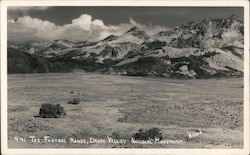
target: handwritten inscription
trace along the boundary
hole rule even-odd
[[[196,137],[203,134],[201,130],[201,129],[198,130],[193,132],[189,132],[187,133],[188,135],[189,139]]]
[[[124,144],[128,143],[133,144],[162,144],[160,145],[167,144],[180,144],[184,141],[180,139],[179,140],[175,139],[161,139],[161,140],[158,138],[146,140],[140,140],[133,138],[127,139],[115,138],[111,136],[107,136],[103,138],[96,138],[92,137],[84,138],[75,138],[71,137],[67,138],[56,138],[49,136],[38,137],[36,136],[30,136],[26,137],[16,136],[14,138],[15,141],[23,143],[25,142],[34,143],[38,143],[36,144],[43,143],[58,143],[65,144],[69,143],[74,144],[102,144],[106,143],[115,144]],[[199,128],[199,130],[188,132],[187,133],[189,139],[194,138],[198,136],[203,134],[203,133]]]

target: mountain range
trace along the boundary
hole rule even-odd
[[[79,42],[74,42],[67,40],[58,40],[43,42],[18,43],[8,42],[8,73],[36,73],[59,72],[70,72],[79,69],[89,72],[96,72],[106,74],[133,75],[136,76],[159,76],[173,78],[203,78],[226,77],[239,77],[243,76],[244,38],[244,27],[243,22],[238,19],[237,15],[232,15],[225,19],[205,19],[198,23],[191,22],[178,26],[171,30],[158,32],[150,36],[146,31],[139,27],[135,26],[132,27],[120,36],[111,35],[102,40],[94,42],[85,41]]]

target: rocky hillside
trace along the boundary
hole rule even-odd
[[[190,22],[177,27],[170,31],[162,31],[152,35],[147,34],[147,32],[138,27],[133,27],[120,36],[111,35],[97,42],[90,42],[86,41],[80,42],[73,42],[66,40],[59,40],[36,43],[28,43],[20,45],[13,43],[9,43],[8,54],[8,73],[21,73],[44,72],[68,72],[74,69],[82,69],[86,71],[97,72],[108,74],[137,75],[144,76],[160,76],[178,78],[205,78],[222,77],[243,76],[243,58],[244,52],[243,48],[244,42],[244,28],[243,24],[235,14],[225,19],[206,19],[198,23]]]

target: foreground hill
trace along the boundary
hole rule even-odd
[[[66,40],[59,40],[37,43],[29,43],[17,45],[10,42],[8,50],[8,73],[52,72],[68,72],[74,69],[82,69],[86,71],[97,72],[108,74],[138,75],[143,76],[159,76],[179,78],[203,78],[222,77],[243,76],[243,58],[244,52],[243,48],[244,42],[244,29],[243,24],[235,14],[225,19],[206,19],[198,23],[190,22],[177,27],[170,31],[163,31],[149,36],[146,31],[138,27],[133,27],[120,36],[111,35],[97,42],[90,42],[86,41],[80,42],[73,42]],[[18,61],[18,64],[15,63],[16,57],[23,60]],[[39,65],[33,65],[35,60]],[[26,70],[23,72],[20,67]],[[19,54],[26,55],[20,57]]]

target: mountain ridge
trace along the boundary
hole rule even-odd
[[[189,22],[176,27],[172,30],[158,32],[152,35],[148,35],[146,31],[139,27],[134,26],[129,29],[119,36],[110,35],[100,41],[94,42],[82,41],[84,42],[73,42],[63,39],[42,43],[32,43],[20,45],[16,45],[12,43],[9,44],[8,53],[11,48],[23,51],[32,56],[37,58],[37,60],[43,59],[46,66],[53,66],[52,60],[55,62],[67,61],[71,62],[69,66],[65,66],[68,72],[76,68],[88,71],[93,71],[105,74],[142,75],[140,76],[161,76],[173,78],[202,78],[225,77],[234,77],[243,76],[244,34],[244,24],[238,19],[237,15],[232,15],[225,19],[205,19],[199,23]],[[14,72],[8,68],[8,73],[18,73],[18,71]],[[51,72],[51,68],[45,67],[47,72]],[[67,62],[63,65],[69,65]],[[10,60],[8,56],[8,62]]]

